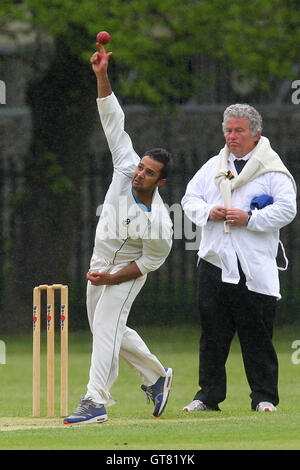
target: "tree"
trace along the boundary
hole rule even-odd
[[[15,3],[14,9],[7,0],[1,8],[3,12],[9,11],[5,19],[15,17],[30,24],[35,28],[57,38],[63,37],[75,55],[87,60],[94,47],[96,34],[100,30],[108,30],[113,38],[109,45],[120,69],[117,78],[117,85],[124,95],[136,100],[158,105],[173,102],[184,101],[193,96],[198,83],[202,84],[202,77],[190,73],[201,54],[206,54],[242,71],[247,76],[256,78],[260,86],[267,88],[274,77],[293,77],[293,65],[299,62],[298,55],[298,47],[300,36],[300,13],[298,0],[254,0],[250,2],[215,0],[131,0],[124,2],[120,0],[101,1],[95,0],[85,0],[78,2],[67,0],[26,0]]]

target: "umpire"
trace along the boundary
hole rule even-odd
[[[208,410],[219,410],[219,404],[226,398],[226,370],[225,366],[233,337],[236,331],[239,338],[246,375],[251,391],[251,409],[259,411],[275,411],[279,401],[278,390],[278,358],[272,342],[273,328],[277,303],[280,297],[278,269],[276,259],[279,243],[279,230],[293,220],[296,214],[296,188],[294,179],[271,146],[269,140],[262,135],[262,118],[254,107],[237,104],[227,107],[223,117],[223,128],[226,144],[219,154],[208,160],[189,182],[182,203],[184,212],[194,223],[202,228],[202,236],[198,256],[198,301],[202,333],[200,341],[199,364],[199,389],[190,404],[184,407],[184,411],[190,412]]]

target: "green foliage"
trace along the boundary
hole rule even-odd
[[[124,94],[134,99],[156,104],[179,100],[184,101],[193,96],[193,89],[204,79],[199,75],[194,77],[190,75],[191,64],[196,64],[200,57],[204,55],[219,59],[250,78],[255,77],[262,88],[268,88],[273,77],[293,77],[293,66],[299,62],[298,53],[298,46],[300,38],[300,12],[297,0],[255,0],[251,2],[216,0],[143,0],[112,0],[108,1],[88,0],[77,2],[69,0],[25,0],[13,3],[5,1],[0,8],[0,24],[13,17],[28,22],[34,27],[54,37],[64,36],[72,47],[73,51],[87,60],[95,48],[96,33],[100,30],[108,30],[113,38],[107,48],[113,51],[113,57],[120,70],[119,82]]]
[[[75,189],[73,184],[68,177],[63,174],[63,167],[59,164],[55,155],[47,152],[44,156],[45,160],[45,163],[47,163],[46,172],[46,177],[49,182],[48,187],[53,194],[59,195],[63,195],[71,191],[74,191]]]
[[[50,152],[43,152],[39,158],[35,160],[35,167],[34,176],[39,184],[43,184],[48,191],[54,195],[59,196],[63,196],[75,190],[75,187],[71,180],[64,174],[64,170],[62,166],[59,162],[58,157],[54,153]]]

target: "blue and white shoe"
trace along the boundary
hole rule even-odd
[[[96,423],[102,423],[107,421],[108,419],[105,408],[103,404],[98,404],[89,399],[81,398],[79,406],[78,406],[71,416],[64,418],[64,424],[75,424]]]
[[[146,393],[147,398],[147,402],[150,403],[150,399],[154,402],[154,407],[153,416],[157,417],[161,416],[167,404],[168,399],[172,382],[173,374],[173,369],[165,367],[166,375],[165,377],[160,377],[155,384],[151,386],[141,385],[141,389]]]

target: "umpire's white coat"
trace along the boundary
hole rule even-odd
[[[155,383],[160,376],[165,376],[164,368],[136,332],[125,325],[133,302],[146,280],[147,273],[158,269],[163,263],[171,250],[172,242],[172,222],[157,189],[154,194],[150,213],[144,212],[135,201],[132,194],[132,176],[140,159],[134,150],[130,138],[124,129],[124,114],[114,94],[97,100],[98,109],[102,125],[112,156],[114,170],[112,181],[106,195],[101,215],[96,230],[95,243],[90,268],[92,270],[115,272],[135,260],[143,276],[133,280],[111,286],[93,286],[89,281],[87,287],[87,309],[89,322],[93,335],[93,346],[89,381],[86,396],[98,403],[102,403],[107,406],[114,403],[109,391],[118,375],[119,355],[139,374],[144,384],[149,385]]]
[[[246,278],[246,286],[251,291],[280,298],[278,269],[276,262],[280,229],[290,223],[296,215],[296,201],[295,192],[292,181],[286,174],[279,172],[268,172],[250,181],[232,192],[232,206],[249,212],[251,200],[255,197],[265,194],[274,197],[274,203],[260,210],[254,210],[247,226],[232,227],[231,233],[225,233],[223,229],[224,225],[223,221],[213,222],[208,219],[211,208],[216,205],[224,206],[220,190],[215,183],[215,177],[219,170],[219,155],[211,158],[201,167],[188,184],[185,195],[182,200],[182,206],[185,213],[194,223],[202,228],[202,236],[198,254],[199,259],[201,258],[222,269],[222,281],[237,284],[240,278],[238,267],[238,258]],[[236,178],[237,174],[233,161],[235,157],[231,153],[228,158],[228,168]]]

